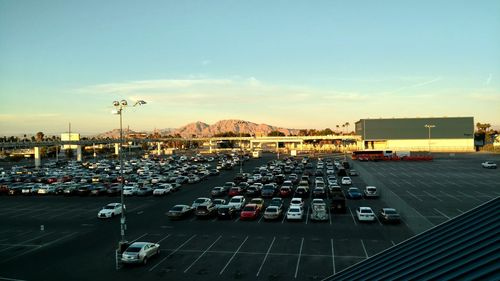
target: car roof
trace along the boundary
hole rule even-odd
[[[371,207],[359,207],[360,210],[372,210]]]
[[[178,204],[178,205],[173,206],[175,207],[190,207],[190,206],[182,204]]]

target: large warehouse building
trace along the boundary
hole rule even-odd
[[[444,117],[440,118],[403,118],[381,119],[362,119],[355,123],[356,134],[361,136],[362,144],[358,146],[361,149],[385,149],[398,151],[423,151],[444,152],[463,152],[474,151],[474,122],[473,117]]]

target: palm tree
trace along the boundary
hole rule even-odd
[[[337,130],[337,134],[339,134],[340,125],[336,125]]]
[[[345,125],[347,129],[347,134],[349,134],[349,129],[350,123],[348,122],[346,122]]]

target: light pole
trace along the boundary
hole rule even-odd
[[[429,155],[431,151],[431,129],[437,127],[433,124],[425,124],[424,127],[428,128],[428,145]]]
[[[113,101],[113,105],[115,109],[114,113],[120,115],[120,141],[119,148],[118,153],[119,151],[120,171],[120,181],[121,189],[120,196],[122,209],[120,223],[121,235],[121,239],[119,243],[119,249],[122,250],[123,245],[126,244],[125,235],[126,225],[126,221],[125,210],[123,189],[124,189],[123,163],[122,151],[123,139],[122,116],[123,109],[129,105],[125,99],[120,101]],[[146,104],[146,101],[140,100],[135,102],[133,106],[142,105]]]

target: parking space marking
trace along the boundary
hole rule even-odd
[[[48,232],[34,238],[21,242],[20,244],[27,244],[32,241],[39,239],[43,237],[54,233],[55,232]],[[5,251],[11,248],[14,248],[12,247],[6,247],[8,248],[0,249],[0,253],[1,252]]]
[[[241,243],[237,250],[236,250],[232,256],[221,271],[220,271],[219,275],[223,275],[222,274],[227,267],[234,258],[241,248],[246,241],[248,240],[249,236],[246,236],[245,240]]]
[[[301,243],[299,251],[299,254],[296,267],[294,278],[296,279],[297,277],[300,261],[303,247],[304,238],[302,236]]]
[[[476,191],[474,192],[476,193],[482,197],[485,197],[492,198],[492,196],[486,194]]]
[[[12,218],[16,218],[22,216],[26,216],[28,214],[35,212],[35,213],[45,210],[50,209],[50,205],[49,207],[41,208],[42,209],[37,209],[25,212],[23,212],[19,214],[11,216],[8,217]]]
[[[260,223],[264,216],[262,214],[260,218],[258,221],[258,223]]]
[[[392,245],[395,246],[396,245],[394,241],[392,239],[391,241]]]
[[[166,239],[172,235],[170,234],[167,235],[163,238],[156,242],[158,244]]]
[[[274,242],[276,238],[277,237],[273,237],[273,239],[266,253],[262,262],[256,275],[258,277],[267,258],[269,254]]]
[[[424,193],[433,198],[441,202],[444,202],[442,201],[444,200],[440,199],[434,195],[433,195],[430,193],[424,190],[423,193]]]
[[[331,247],[332,259],[333,272],[334,276],[336,274],[335,261],[334,246],[333,242],[333,238],[330,239],[331,243]]]
[[[332,224],[332,215],[330,212],[329,217],[329,222],[331,226]]]
[[[138,240],[147,235],[148,235],[148,233],[144,233],[144,234],[135,239],[131,241],[132,243]]]
[[[467,194],[463,192],[457,190],[456,192],[459,193],[465,197],[476,200],[477,201],[481,201],[473,196]]]
[[[281,222],[283,224],[286,218],[286,214],[287,213],[283,214],[283,218]]]
[[[360,240],[366,257],[367,259],[369,257],[364,243],[362,239]]]
[[[155,265],[151,268],[150,267],[149,272],[153,271],[154,269],[164,261],[175,253],[182,247],[198,235],[195,234],[193,235],[173,251],[171,253],[161,260]]]
[[[236,222],[240,220],[240,219],[239,215],[233,222]]]
[[[348,208],[351,214],[351,216],[355,225],[357,225],[355,218],[350,208]]]
[[[309,209],[311,208],[307,208],[306,219],[305,225],[306,224],[308,224],[309,213]]]
[[[465,212],[457,208],[456,210],[460,212],[462,214]]]
[[[210,250],[222,237],[222,235],[220,235],[206,250],[199,255],[197,259],[192,262],[192,264],[187,267],[184,271],[185,274],[199,259],[201,259],[206,253],[206,252]]]
[[[377,215],[375,215],[375,217],[380,226],[384,226],[383,225],[379,219]]]
[[[442,212],[435,208],[433,209],[440,214],[445,217],[449,220],[451,218],[448,216]]]
[[[0,277],[0,280],[13,281],[26,281],[28,280],[18,279],[4,277]]]
[[[42,245],[32,244],[0,244],[0,246],[17,247],[39,247]],[[2,241],[8,240],[6,239]]]
[[[420,201],[421,202],[423,202],[423,200],[418,197],[414,194],[407,190],[406,192],[411,196]]]
[[[462,200],[461,200],[457,197],[445,192],[441,191],[440,191],[443,195],[447,196],[456,200],[460,202],[462,202]]]

